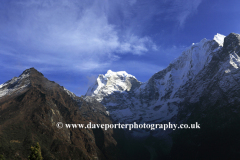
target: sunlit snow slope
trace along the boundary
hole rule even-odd
[[[189,86],[190,82],[194,80],[201,70],[203,70],[212,61],[212,57],[222,49],[225,36],[218,34],[215,35],[213,40],[202,39],[199,43],[194,43],[183,52],[180,57],[176,59],[166,68],[153,75],[147,82],[143,83],[139,82],[135,77],[123,71],[118,72],[114,72],[110,70],[104,75],[99,75],[94,85],[89,88],[86,96],[94,97],[100,102],[105,105],[110,112],[110,114],[115,121],[124,122],[128,122],[128,123],[136,121],[140,123],[161,122],[165,120],[167,121],[172,119],[173,121],[179,110],[179,104],[186,99],[186,91]],[[229,63],[236,68],[239,62],[237,54],[231,53]],[[198,96],[203,90],[196,92],[196,95],[191,98],[191,102],[197,101]],[[226,72],[230,72],[227,69]]]

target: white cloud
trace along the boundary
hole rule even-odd
[[[3,13],[10,18],[4,21],[7,23],[0,23],[1,27],[9,29],[7,37],[10,41],[14,40],[19,46],[29,51],[24,53],[28,61],[36,63],[51,64],[58,64],[67,65],[73,67],[67,63],[76,63],[75,66],[79,66],[79,63],[83,64],[87,62],[90,64],[86,67],[76,67],[84,70],[98,68],[100,64],[103,64],[103,61],[113,61],[119,58],[115,53],[123,53],[142,54],[150,50],[146,43],[152,43],[149,38],[132,35],[128,37],[122,42],[119,38],[118,32],[114,25],[110,24],[105,11],[107,7],[107,1],[100,2],[96,0],[89,3],[81,3],[85,1],[52,1],[46,0],[42,1],[30,0],[26,1],[14,2],[9,6],[8,10]],[[35,55],[36,52],[41,55]],[[133,0],[132,4],[136,2]]]
[[[138,55],[140,55],[145,53],[150,50],[148,49],[154,50],[156,49],[155,45],[156,46],[149,37],[145,37],[141,38],[131,35],[133,36],[129,36],[120,44],[118,52],[123,53],[132,53]]]
[[[111,1],[109,0],[93,0],[89,1],[81,0],[70,0],[58,1],[44,0],[40,1],[36,0],[24,0],[22,1],[14,1],[5,4],[6,9],[2,9],[0,19],[0,43],[4,42],[9,45],[9,48],[6,47],[0,51],[0,54],[4,55],[10,58],[13,57],[18,58],[18,62],[23,66],[28,66],[32,64],[36,64],[54,67],[73,68],[79,71],[88,71],[97,69],[101,66],[106,67],[111,65],[115,61],[119,60],[122,55],[127,54],[142,55],[152,51],[156,51],[158,47],[149,36],[140,33],[144,26],[150,20],[157,15],[162,15],[165,13],[174,13],[174,17],[182,26],[186,20],[197,8],[202,0],[184,0],[184,4],[176,0],[166,1],[160,1],[124,0]],[[167,9],[162,6],[166,3],[174,4]],[[118,19],[122,23],[117,23]],[[120,14],[124,17],[119,18]]]

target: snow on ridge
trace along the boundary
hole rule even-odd
[[[213,41],[211,40],[209,40],[205,38],[200,41],[201,42],[196,43],[192,43],[192,45],[186,48],[178,58],[176,58],[171,62],[169,63],[172,64],[176,63],[176,61],[178,61],[180,57],[184,56],[185,54],[197,47],[199,48],[203,48],[203,47],[206,42]],[[215,41],[220,45],[218,46],[223,47],[224,39],[226,36],[225,36],[221,34],[217,33],[214,37],[213,40]],[[217,47],[216,49],[218,49]]]
[[[173,83],[176,90],[182,85],[189,79],[193,78],[203,67],[209,63],[212,57],[210,54],[217,49],[219,49],[223,43],[225,36],[218,33],[215,35],[213,40],[209,40],[205,38],[198,43],[194,43],[190,46],[186,48],[178,58],[171,62],[167,68],[171,66],[170,73],[175,79]],[[115,72],[109,69],[105,75],[101,74],[98,77],[94,85],[89,88],[86,95],[89,96],[93,96],[97,95],[102,94],[108,95],[115,91],[119,91],[121,92],[129,89],[130,87],[127,81],[129,77],[136,79],[134,76],[129,74],[125,71],[121,71]],[[139,91],[144,89],[148,82],[147,82],[141,85],[136,92],[141,92]],[[218,44],[218,48],[216,45],[216,49],[212,48],[211,41],[212,43],[214,39],[217,44]],[[169,78],[165,77],[166,85]]]
[[[212,47],[220,48],[218,47],[221,45],[215,46],[217,45],[211,45],[213,44],[213,40],[209,40],[205,38],[200,41],[201,42],[195,43],[194,43],[184,51],[183,50],[182,54],[169,65],[164,72],[160,73],[162,72],[156,73],[162,76],[161,80],[157,78],[155,81],[158,94],[159,92],[159,97],[164,97],[171,89],[171,93],[170,97],[171,99],[175,98],[177,92],[181,86],[184,86],[187,82],[195,77],[210,61],[212,57],[211,53],[212,53],[215,48]],[[143,92],[148,90],[143,88],[146,86],[144,85],[140,87],[139,88],[138,94],[141,93],[145,93]],[[183,99],[179,99],[177,100],[175,99],[175,102],[179,102]],[[167,109],[163,107],[159,110],[167,110]],[[161,106],[165,106],[162,103]],[[173,115],[178,112],[176,111]],[[157,104],[153,104],[151,105],[155,105]],[[149,86],[148,83],[147,86]]]
[[[96,95],[100,93],[104,94],[108,94],[106,95],[113,93],[114,91],[118,91],[122,92],[126,90],[130,90],[131,86],[129,79],[130,78],[136,79],[137,80],[134,75],[129,74],[125,71],[121,71],[115,72],[109,69],[105,75],[101,74],[98,77],[94,85],[91,86],[88,90],[86,94],[86,96],[92,96]],[[101,99],[102,98],[98,99],[101,100]]]
[[[173,88],[172,96],[180,86],[185,84],[188,80],[194,77],[206,64],[210,62],[211,58],[210,53],[212,52],[211,43],[214,40],[209,40],[205,38],[198,43],[194,43],[189,47],[185,49],[179,57],[169,64],[170,70],[166,75],[162,81],[161,79],[161,83],[168,84],[171,80],[173,76],[173,80],[172,84],[174,89]],[[128,80],[129,77],[136,79],[135,77],[129,74],[125,71],[121,71],[115,72],[109,69],[105,75],[101,74],[98,77],[94,85],[91,86],[88,90],[86,96],[96,96],[100,102],[103,98],[103,97],[112,93],[116,91],[120,91],[120,92],[131,89],[131,85]],[[145,88],[149,82],[145,82],[140,85],[138,89],[135,90],[135,93],[138,94],[145,91]],[[163,95],[168,87],[164,85],[159,86],[159,92]],[[219,41],[225,37],[221,34],[217,34],[214,39],[218,39]],[[221,44],[219,44],[218,49]]]
[[[121,71],[115,72],[111,70],[108,70],[106,74],[103,76],[106,78],[110,77],[115,75],[123,77],[131,77],[136,79],[135,76],[132,75],[127,73],[126,71]]]
[[[230,60],[229,63],[236,69],[238,69],[240,66],[240,58],[234,51],[233,53],[228,56],[230,56]]]
[[[30,81],[28,80],[24,82],[26,83],[22,82],[20,82],[24,79],[25,79],[31,75],[28,73],[25,74],[23,74],[18,77],[14,77],[10,80],[0,85],[0,98],[6,95],[8,95],[16,91],[19,91],[23,89],[29,85],[30,83]],[[6,87],[6,86],[10,85],[9,86],[13,85],[14,86],[10,88]],[[15,84],[17,85],[15,85],[14,84]]]
[[[76,97],[76,95],[72,92],[68,90],[64,87],[63,86],[64,91],[71,97]]]
[[[186,47],[186,49],[182,52],[180,56],[176,58],[171,62],[170,62],[169,66],[171,64],[175,64],[179,62],[177,61],[182,61],[182,60],[187,58],[187,59],[191,60],[188,58],[191,58],[191,56],[195,56],[194,52],[195,53],[197,53],[197,50],[203,50],[204,48],[204,44],[205,44],[210,41],[212,41],[205,38],[200,41],[201,42],[196,43],[192,43],[192,45],[188,47]],[[204,54],[203,56],[205,56]]]
[[[221,46],[223,46],[224,42],[224,38],[227,37],[221,34],[217,33],[214,37],[213,40],[214,40]]]
[[[115,72],[109,69],[106,74],[99,75],[95,84],[88,91],[86,95],[95,97],[98,101],[103,103],[108,108],[113,119],[122,121],[131,122],[143,118],[142,122],[145,121],[147,122],[168,120],[178,114],[178,104],[184,100],[183,95],[186,92],[184,87],[190,84],[186,82],[192,81],[204,67],[210,63],[216,51],[222,48],[225,36],[218,33],[212,40],[204,38],[199,42],[193,44],[185,49],[179,57],[170,63],[168,67],[152,76],[149,81],[142,83],[131,92],[124,93],[126,86],[130,88],[127,83],[127,77],[135,77],[124,71]],[[230,55],[230,64],[235,68],[240,67],[240,58],[234,53]],[[121,92],[118,94],[113,94],[113,97],[107,95],[117,91]],[[150,102],[148,97],[154,96]]]
[[[201,42],[195,43],[194,43],[189,47],[186,48],[179,57],[173,60],[170,64],[175,65],[173,66],[178,66],[178,68],[174,68],[178,70],[181,68],[184,73],[185,73],[191,70],[194,76],[195,75],[201,70],[207,61],[208,58],[211,51],[209,52],[208,50],[210,46],[205,44],[207,44],[212,40],[208,40],[205,38],[200,41]]]

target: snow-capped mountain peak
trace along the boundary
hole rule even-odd
[[[97,100],[101,101],[103,96],[109,95],[110,94],[114,92],[118,92],[129,91],[135,88],[140,85],[141,82],[140,82],[133,76],[125,71],[121,71],[115,72],[109,69],[105,75],[101,74],[98,77],[94,85],[91,86],[88,90],[86,94],[86,96],[93,96],[98,95],[98,96]]]
[[[214,40],[221,46],[223,46],[224,40],[225,37],[227,37],[221,34],[217,33],[214,37],[213,40]]]
[[[111,76],[125,77],[131,77],[136,79],[133,75],[129,74],[125,71],[121,71],[115,72],[111,70],[108,70],[106,74],[103,76],[106,78],[113,77]]]
[[[156,121],[161,122],[165,120],[169,120],[178,114],[178,108],[179,104],[186,100],[186,95],[187,89],[195,78],[200,74],[202,70],[208,67],[210,63],[214,61],[212,57],[219,57],[224,49],[223,44],[228,46],[228,41],[224,40],[225,36],[218,33],[214,36],[213,40],[203,39],[199,43],[194,43],[190,46],[176,59],[166,68],[156,73],[145,83],[138,82],[134,76],[128,74],[124,71],[114,72],[110,70],[104,75],[99,75],[94,85],[90,87],[86,95],[93,97],[107,107],[113,119],[117,121],[131,122],[138,121],[143,115],[147,115],[141,121],[148,122]],[[238,63],[238,57],[234,54],[232,54],[230,63],[236,67]],[[198,95],[191,99],[191,102],[196,102],[198,99]],[[228,36],[231,41],[236,39],[236,35]],[[195,94],[199,95],[203,92],[201,90]],[[133,81],[137,84],[135,89]]]

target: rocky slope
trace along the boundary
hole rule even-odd
[[[111,123],[111,121],[107,115],[105,107],[98,102],[91,103],[86,101],[81,98],[76,96],[72,93],[56,83],[47,79],[39,72],[33,68],[24,71],[19,77],[15,77],[9,81],[0,86],[0,154],[4,155],[6,159],[27,159],[27,157],[30,153],[30,146],[35,144],[35,142],[39,142],[42,148],[43,159],[115,159],[117,152],[116,147],[117,143],[113,137],[113,130],[89,129],[68,129],[64,128],[60,129],[56,128],[56,123],[60,122],[72,124],[87,124],[91,121],[93,123]]]

